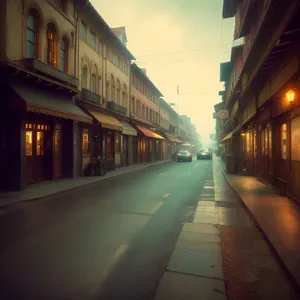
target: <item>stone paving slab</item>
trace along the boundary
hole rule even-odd
[[[213,242],[218,243],[220,242],[220,238],[219,236],[214,234],[200,233],[189,232],[183,231],[179,236],[179,238],[193,240],[207,242]]]
[[[218,216],[214,217],[206,218],[202,217],[198,217],[194,218],[194,222],[196,223],[211,224],[219,224],[219,220]]]
[[[211,279],[188,275],[182,274],[178,274],[169,272],[165,272],[160,283],[154,300],[226,300],[225,289],[224,282],[220,280]]]
[[[180,248],[194,250],[210,252],[211,251],[218,252],[221,256],[221,247],[220,243],[214,242],[203,241],[187,239],[179,238],[176,245],[176,248]]]
[[[214,252],[201,251],[186,249],[179,248],[175,248],[168,263],[167,270],[170,271],[187,274],[195,275],[212,278],[223,279],[222,259],[222,255]]]
[[[219,234],[219,231],[215,225],[206,224],[192,223],[185,223],[183,227],[182,232],[185,231],[193,232],[198,233],[204,233],[215,234]]]

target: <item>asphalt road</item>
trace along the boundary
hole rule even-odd
[[[80,189],[60,197],[21,204],[16,211],[1,216],[1,287],[2,299],[67,299],[131,299],[153,299],[157,287],[184,222],[189,221],[195,208],[200,192],[203,188],[206,179],[212,174],[212,161],[199,161],[195,160],[191,163],[168,163],[109,179]]]

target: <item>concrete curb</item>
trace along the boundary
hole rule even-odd
[[[266,241],[272,253],[284,271],[285,274],[292,285],[298,294],[299,297],[300,295],[300,286],[297,281],[288,268],[278,252],[272,243],[268,236],[259,223],[255,216],[244,201],[240,195],[233,187],[226,175],[226,173],[222,166],[220,166],[222,174],[230,187],[240,201],[243,206],[255,225],[261,233]]]
[[[139,169],[131,170],[112,176],[108,177],[102,176],[104,177],[100,179],[92,182],[88,182],[81,185],[68,188],[67,189],[52,193],[47,195],[35,197],[34,198],[26,199],[7,204],[3,205],[1,205],[1,200],[0,203],[0,209],[5,209],[13,206],[18,204],[25,203],[53,198],[57,198],[57,197],[66,195],[71,192],[72,192],[77,189],[98,184],[103,181],[105,181],[109,180],[113,178],[119,177],[126,174],[135,172],[147,169],[153,167],[162,165],[173,162],[171,161],[173,160],[167,160],[160,163],[156,164],[149,165]]]

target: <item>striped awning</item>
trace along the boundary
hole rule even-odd
[[[164,138],[160,135],[156,133],[150,129],[140,125],[136,125],[138,129],[139,130],[147,137],[158,139],[160,139],[164,140]]]
[[[123,126],[122,125],[117,119],[112,116],[101,113],[96,111],[90,110],[89,109],[90,114],[100,123],[102,128],[110,129],[112,130],[121,131],[123,130]]]
[[[20,83],[15,82],[10,84],[11,87],[19,96],[26,104],[26,110],[30,112],[38,113],[55,117],[67,119],[89,123],[92,123],[92,118],[80,109],[76,104],[72,102],[72,99],[59,93],[48,90],[43,89],[39,87],[32,85],[27,85]]]

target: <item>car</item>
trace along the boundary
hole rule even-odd
[[[188,151],[180,151],[177,156],[177,162],[184,161],[192,162],[192,154]]]
[[[212,159],[212,153],[210,151],[206,150],[202,150],[198,152],[197,155],[197,160],[204,159]]]

